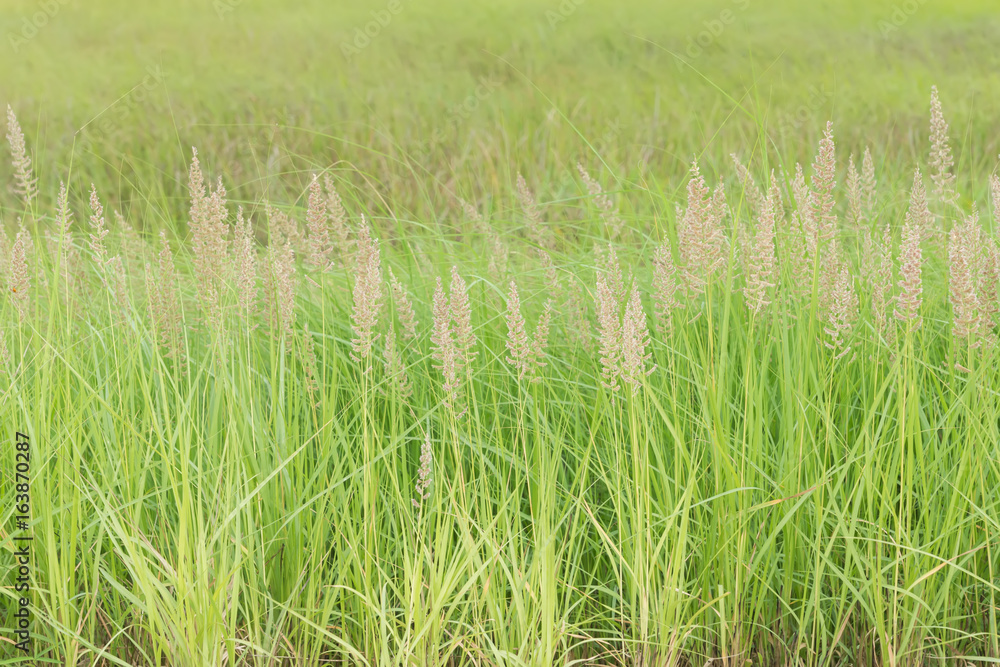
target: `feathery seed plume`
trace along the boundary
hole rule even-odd
[[[936,236],[936,230],[932,227],[934,218],[928,207],[925,190],[920,169],[916,167],[914,173],[914,177],[908,211],[906,215],[912,219],[914,224],[920,232],[921,240],[928,240]]]
[[[645,313],[643,309],[638,288],[633,284],[627,304],[621,329],[621,375],[623,379],[630,388],[633,396],[637,393],[642,381],[642,377],[647,375],[653,371],[655,367],[646,369],[646,363],[652,355],[645,351],[649,343],[649,337]]]
[[[812,186],[810,193],[810,209],[820,240],[826,240],[833,237],[836,229],[837,217],[834,211],[835,202],[833,192],[836,185],[836,169],[835,150],[832,121],[828,121],[813,167]]]
[[[324,175],[324,186],[327,198],[326,209],[329,217],[330,229],[339,253],[343,259],[350,255],[351,247],[347,214],[342,201],[330,176]]]
[[[668,240],[664,240],[654,251],[653,263],[654,267],[653,278],[653,294],[657,328],[661,336],[668,337],[672,335],[673,329],[673,311],[683,307],[676,297],[678,286],[676,276],[676,269]]]
[[[858,311],[858,297],[854,289],[853,278],[847,265],[845,264],[840,267],[833,289],[832,303],[828,315],[828,323],[824,330],[831,339],[826,345],[838,352],[836,356],[838,358],[850,351],[850,346],[846,344],[846,338],[850,333]]]
[[[765,196],[746,167],[735,153],[729,155],[734,163],[737,176],[743,192],[750,204],[753,215],[759,215],[764,205]]]
[[[905,323],[912,323],[913,330],[919,328],[921,323],[920,311],[922,287],[922,254],[920,246],[920,230],[915,221],[908,215],[904,221],[899,257],[900,271],[901,277],[899,283],[900,294],[896,298],[896,305],[894,311],[895,317]]]
[[[415,487],[416,498],[412,499],[413,506],[418,508],[422,505],[422,501],[430,498],[430,489],[433,479],[433,452],[429,432],[427,432],[421,449],[420,464],[417,481]]]
[[[382,279],[380,255],[378,241],[372,237],[370,226],[363,221],[359,230],[355,266],[355,281],[353,293],[354,308],[352,318],[355,337],[352,341],[352,359],[358,363],[368,359],[372,345],[379,335],[375,331],[381,306],[382,288]],[[370,363],[363,369],[368,372]]]
[[[720,200],[718,189],[713,197],[700,171],[697,162],[693,161],[687,191],[687,207],[680,222],[678,232],[682,274],[688,291],[695,294],[704,292],[708,281],[723,264],[727,256],[726,249],[727,242],[722,227],[722,210],[724,202]]]
[[[471,308],[465,281],[458,272],[457,266],[453,266],[451,270],[450,299],[450,313],[454,328],[456,353],[459,366],[465,370],[467,374],[471,374],[472,362],[478,353],[473,350],[476,342],[471,320]]]
[[[29,292],[30,288],[29,270],[28,263],[30,240],[30,235],[26,228],[22,225],[16,236],[11,250],[8,285],[12,300],[22,322],[28,317],[30,304]]]
[[[967,237],[959,225],[955,225],[949,234],[950,298],[953,310],[953,334],[956,338],[972,340],[979,327],[979,303],[976,295],[972,264],[975,249],[969,246]]]
[[[947,203],[954,203],[958,194],[954,190],[955,176],[949,172],[954,163],[948,137],[948,125],[944,117],[936,86],[931,87],[931,109],[930,132],[931,147],[929,164],[933,171],[931,178],[934,184],[934,194],[941,201]]]
[[[451,310],[440,278],[438,276],[432,304],[433,321],[431,337],[432,345],[432,357],[437,363],[435,367],[443,373],[443,389],[445,393],[444,404],[455,409],[457,405],[457,395],[459,370],[457,366],[457,352],[453,332]]]
[[[866,147],[864,154],[862,166],[861,185],[863,196],[863,211],[866,220],[873,222],[877,205],[877,195],[874,163],[871,154],[870,149]]]
[[[522,208],[526,222],[529,239],[540,247],[547,248],[552,246],[551,233],[543,225],[535,196],[528,187],[522,175],[518,172],[517,176],[516,189],[517,198]]]
[[[37,196],[37,181],[33,175],[30,156],[28,156],[23,132],[10,105],[8,105],[7,114],[7,139],[10,147],[15,180],[15,190],[22,198],[26,208],[30,208],[32,200]]]
[[[529,371],[531,351],[524,318],[521,312],[520,303],[516,282],[512,280],[509,286],[507,301],[507,312],[506,321],[508,331],[506,345],[510,355],[506,361],[513,366],[518,375],[518,379],[522,379]]]
[[[771,179],[771,188],[761,207],[752,245],[746,284],[744,291],[748,306],[755,317],[770,304],[770,298],[768,292],[775,284],[776,265],[775,250],[775,208],[780,205],[776,179],[772,170]]]
[[[866,220],[863,211],[861,184],[861,178],[855,166],[852,153],[849,157],[848,171],[846,183],[848,203],[848,217],[847,221],[852,227],[857,228]]]
[[[328,225],[329,215],[327,209],[327,202],[321,185],[316,174],[310,183],[306,219],[306,224],[308,236],[307,251],[307,258],[310,265],[316,270],[325,271],[329,269],[330,263],[331,243]]]
[[[619,236],[622,230],[622,222],[615,210],[614,205],[610,198],[602,189],[598,182],[594,180],[581,164],[577,162],[577,169],[590,195],[598,209],[611,238],[615,238]]]
[[[620,310],[620,304],[608,284],[603,274],[598,274],[596,285],[596,296],[595,301],[600,337],[599,355],[602,366],[602,385],[611,390],[613,394],[619,390],[619,381],[622,371],[621,365],[622,333],[619,314]]]
[[[389,268],[390,285],[395,306],[396,313],[403,328],[403,339],[410,339],[416,338],[417,334],[416,332],[417,322],[415,313],[407,292],[405,288],[394,274],[391,268]]]
[[[385,373],[390,385],[399,397],[405,401],[412,395],[412,386],[406,371],[406,367],[401,355],[396,346],[395,328],[391,323],[384,339],[384,363]]]
[[[258,260],[253,233],[250,220],[244,217],[242,205],[237,209],[234,245],[234,273],[236,279],[240,316],[244,321],[249,321],[255,309],[258,298]]]

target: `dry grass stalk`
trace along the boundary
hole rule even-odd
[[[976,248],[971,246],[968,230],[956,224],[949,233],[949,294],[953,312],[953,325],[952,332],[956,339],[963,340],[975,345],[975,335],[978,331],[980,320],[980,306],[975,289],[975,280],[973,267],[975,260]]]

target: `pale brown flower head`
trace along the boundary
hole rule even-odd
[[[248,323],[255,310],[258,299],[258,259],[252,227],[249,219],[244,217],[242,206],[237,209],[233,259],[239,305],[240,317]]]
[[[416,330],[417,324],[415,312],[406,289],[394,274],[391,268],[389,268],[390,287],[391,287],[396,314],[403,328],[403,339],[410,339],[416,338],[417,334]]]
[[[751,207],[751,213],[754,215],[759,215],[764,205],[765,196],[746,167],[735,153],[730,155],[735,167],[736,174],[742,190]]]
[[[633,395],[637,394],[642,382],[642,378],[652,372],[655,368],[645,368],[651,355],[645,351],[649,344],[649,337],[645,314],[642,306],[641,299],[637,286],[633,284],[627,304],[621,329],[621,377],[629,387]]]
[[[537,255],[543,268],[545,284],[546,289],[551,296],[558,298],[561,294],[561,287],[558,272],[549,253],[541,248],[537,249]]]
[[[836,183],[836,164],[832,122],[828,121],[823,138],[820,142],[818,151],[813,167],[812,186],[809,199],[811,216],[816,225],[817,233],[820,240],[825,240],[833,237],[836,229],[837,217],[834,211],[835,201],[833,193]]]
[[[827,317],[827,325],[824,330],[830,338],[826,345],[836,351],[838,359],[850,350],[847,340],[852,329],[858,313],[858,297],[854,287],[854,280],[847,265],[843,264],[839,269],[833,288],[832,302]]]
[[[147,263],[145,272],[149,315],[153,328],[154,337],[158,338],[167,358],[173,359],[181,368],[185,363],[182,302],[179,287],[179,280],[172,252],[165,231],[161,230],[159,235],[161,244],[156,271]]]
[[[519,295],[515,281],[510,281],[507,299],[507,310],[506,321],[508,331],[506,345],[509,355],[505,360],[512,366],[517,373],[518,379],[522,379],[529,371],[531,354],[530,343],[526,329],[524,318],[521,311]]]
[[[420,465],[418,472],[415,488],[416,497],[412,500],[413,506],[419,508],[424,500],[430,499],[430,490],[433,480],[433,453],[429,431],[425,436],[425,440],[421,448]]]
[[[614,392],[620,389],[619,381],[622,371],[621,365],[622,335],[620,319],[620,305],[608,284],[603,274],[598,273],[595,298],[600,340],[599,349],[600,361],[602,365],[602,385]]]
[[[996,174],[990,174],[991,197],[993,206],[994,230],[1000,230],[1000,177]]]
[[[490,230],[489,235],[489,240],[490,248],[489,255],[488,272],[493,282],[499,284],[505,281],[509,272],[509,249],[497,233]]]
[[[747,301],[747,305],[755,318],[771,303],[770,290],[776,285],[775,225],[775,208],[780,206],[780,195],[777,188],[777,181],[772,170],[770,191],[761,208],[751,248],[744,295]]]
[[[603,274],[605,280],[617,305],[623,304],[625,297],[625,285],[621,267],[614,245],[608,243],[606,250],[599,246],[595,246],[595,255],[599,274]]]
[[[594,203],[597,207],[610,237],[615,238],[621,234],[623,224],[615,209],[614,205],[611,199],[580,163],[577,163],[577,169]]]
[[[92,184],[92,188],[90,196],[90,205],[92,213],[90,217],[90,223],[93,230],[90,236],[89,246],[94,261],[104,281],[105,268],[108,261],[108,254],[104,238],[110,233],[106,226],[103,206],[100,201],[96,191],[96,187]]]
[[[523,211],[529,239],[540,247],[548,248],[552,246],[551,233],[543,224],[535,196],[528,187],[526,182],[522,175],[518,172],[516,187],[517,198]]]
[[[678,235],[682,271],[687,291],[694,294],[704,292],[709,279],[723,266],[728,256],[727,248],[728,243],[723,230],[724,200],[720,197],[721,189],[712,196],[695,160],[692,164],[687,191],[687,207],[679,224]]]
[[[593,351],[593,341],[591,335],[591,323],[588,317],[586,300],[583,293],[583,289],[577,281],[571,280],[568,286],[568,293],[565,308],[566,333],[569,339],[580,346],[589,353]]]
[[[22,198],[26,208],[30,208],[32,202],[37,195],[37,181],[34,176],[32,170],[31,160],[27,152],[24,136],[20,126],[10,105],[8,105],[7,114],[7,139],[10,147],[15,180],[15,190]]]
[[[443,380],[443,388],[445,395],[444,404],[453,408],[457,407],[457,393],[459,385],[459,372],[456,348],[452,325],[451,310],[440,278],[438,276],[432,304],[432,311],[433,317],[431,338],[432,346],[432,357],[436,362],[435,367],[442,372]]]
[[[908,216],[904,222],[901,244],[899,254],[900,276],[899,287],[900,293],[896,298],[896,305],[893,313],[897,319],[911,324],[913,329],[919,328],[921,324],[920,308],[922,297],[922,254],[920,244],[920,230],[915,221]]]
[[[294,327],[295,319],[294,300],[297,283],[294,249],[289,241],[285,240],[281,245],[273,241],[268,247],[266,265],[267,269],[263,273],[265,301],[272,333],[280,332],[284,334],[284,344],[288,347],[294,336]]]
[[[412,395],[412,386],[409,379],[405,363],[396,345],[395,328],[391,323],[385,336],[384,345],[384,364],[385,374],[390,386],[399,398],[405,401]]]
[[[954,163],[949,143],[948,132],[948,125],[944,117],[936,86],[931,87],[931,106],[930,135],[931,147],[929,164],[932,169],[931,179],[934,184],[934,194],[941,202],[954,203],[957,196],[954,187],[955,176],[949,172]]]
[[[476,338],[473,330],[471,318],[471,307],[465,282],[458,271],[457,266],[453,266],[451,270],[450,299],[450,313],[454,329],[457,358],[460,367],[471,375],[472,363],[478,353],[473,349],[476,344]]]
[[[852,227],[857,228],[863,223],[867,221],[863,208],[861,178],[855,166],[853,158],[853,153],[849,157],[848,171],[846,183],[848,203],[848,216],[847,221]]]
[[[8,288],[11,298],[21,320],[26,320],[29,314],[30,304],[30,274],[28,261],[31,245],[30,234],[26,228],[22,225],[16,236],[11,251],[8,284]]]
[[[341,258],[349,257],[351,253],[350,233],[347,214],[340,197],[332,180],[328,175],[324,175],[324,185],[326,193],[326,208],[329,219],[329,224],[331,236]]]
[[[553,303],[552,299],[547,299],[543,307],[543,312],[536,325],[535,333],[531,342],[531,357],[533,365],[533,382],[537,382],[540,378],[536,377],[538,369],[547,365],[544,360],[545,356],[545,351],[548,345],[549,330],[551,321]]]
[[[353,293],[354,306],[352,320],[355,337],[352,341],[352,359],[357,362],[364,362],[369,356],[372,346],[378,335],[375,330],[381,306],[382,290],[382,278],[380,252],[377,240],[372,237],[370,226],[363,221],[359,230],[354,272],[355,278]],[[370,364],[365,364],[365,373],[370,369]]]
[[[207,191],[196,149],[192,148],[192,160],[189,171],[189,192],[191,200],[189,227],[191,234],[192,261],[198,288],[199,303],[204,317],[212,330],[221,333],[222,321],[220,298],[226,276],[225,271],[230,265],[228,243],[229,226],[227,222],[226,193],[220,177],[214,191]]]
[[[960,226],[956,225],[949,234],[949,253],[950,275],[949,284],[950,296],[953,312],[953,334],[956,338],[968,340],[974,344],[980,321],[980,306],[975,289],[974,263],[976,248],[970,247],[968,236],[964,234]]]
[[[998,300],[1000,289],[1000,251],[995,240],[991,238],[986,240],[982,247],[978,292],[981,309],[980,330],[993,341],[993,329],[998,325],[997,316],[1000,311],[1000,304]]]
[[[463,199],[459,198],[458,200],[468,221],[472,222],[475,230],[482,234],[489,234],[492,230],[476,207]]]
[[[677,298],[678,285],[677,280],[677,273],[670,247],[669,240],[665,240],[654,250],[653,265],[653,295],[657,328],[661,336],[668,337],[673,334],[673,311],[683,307]]]
[[[870,150],[866,147],[864,154],[862,167],[861,184],[863,199],[863,211],[865,219],[869,221],[874,221],[877,205],[877,194],[875,172],[874,164]]]
[[[330,267],[331,261],[330,257],[332,249],[328,225],[329,219],[327,208],[327,200],[317,176],[313,175],[309,190],[306,219],[307,236],[307,260],[313,269],[326,272]]]
[[[906,216],[910,219],[920,232],[921,241],[926,241],[937,236],[933,223],[934,219],[928,207],[925,190],[920,169],[916,166],[912,186],[909,206]]]

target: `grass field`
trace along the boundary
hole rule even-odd
[[[453,0],[331,2],[40,0],[4,4],[1,81],[10,159],[1,160],[0,454],[0,658],[4,664],[203,665],[985,665],[1000,662],[1000,347],[1000,182],[997,178],[1000,22],[990,2],[638,2],[464,3]]]

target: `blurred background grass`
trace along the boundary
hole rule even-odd
[[[311,169],[335,165],[350,175],[373,207],[385,196],[415,216],[435,217],[457,209],[455,195],[474,200],[507,188],[519,169],[545,198],[557,199],[561,184],[571,182],[574,162],[608,167],[622,188],[654,178],[676,186],[694,154],[709,172],[728,171],[729,152],[748,158],[766,148],[770,161],[809,163],[826,119],[833,119],[841,157],[870,145],[885,174],[898,170],[902,181],[925,153],[930,85],[939,85],[961,173],[991,172],[998,150],[994,119],[1000,96],[998,81],[1000,22],[993,3],[978,0],[802,3],[789,0],[655,1],[568,0],[471,3],[459,0],[398,0],[391,13],[388,2],[213,0],[133,3],[122,0],[33,0],[5,3],[0,88],[28,133],[43,191],[51,197],[68,173],[78,194],[94,182],[127,211],[161,193],[179,202],[190,146],[197,145],[210,172],[223,175],[234,199],[250,201],[263,194],[300,197]],[[367,26],[374,37],[354,41]]]

